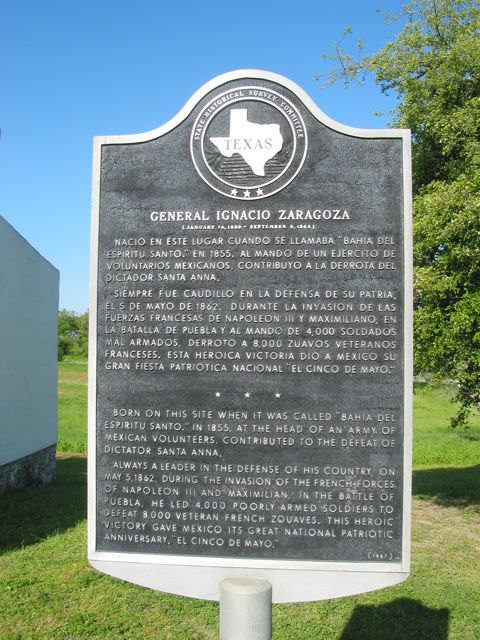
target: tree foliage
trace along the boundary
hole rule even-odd
[[[61,361],[68,357],[72,357],[82,359],[86,358],[88,354],[88,311],[81,315],[74,312],[63,309],[58,313],[58,360]]]
[[[480,405],[480,6],[473,0],[420,0],[403,5],[400,15],[388,19],[405,21],[397,37],[373,55],[349,55],[342,47],[343,38],[325,58],[335,59],[339,66],[327,74],[326,85],[342,79],[347,85],[352,81],[362,82],[370,72],[384,93],[393,92],[397,99],[392,125],[412,129],[414,199],[415,373],[430,373],[437,377],[449,377],[457,381],[457,399],[461,407],[451,426],[465,424],[470,410]],[[344,36],[352,31],[347,27]]]

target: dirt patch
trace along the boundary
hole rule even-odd
[[[59,372],[58,379],[59,384],[65,383],[66,384],[77,384],[85,386],[87,385],[87,375],[85,372],[71,371],[63,371]]]
[[[422,546],[430,540],[430,552],[435,553],[436,546],[441,554],[445,554],[446,549],[463,546],[464,550],[480,552],[480,515],[473,509],[441,506],[427,500],[419,499],[414,499],[412,507],[412,520],[413,524],[412,539],[412,545]]]

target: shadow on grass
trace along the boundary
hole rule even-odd
[[[413,494],[417,497],[432,500],[437,504],[441,506],[471,507],[480,512],[480,465],[469,467],[455,468],[455,467],[419,469],[413,472]]]
[[[339,640],[448,640],[449,610],[445,608],[441,609],[431,609],[414,600],[403,598],[382,605],[356,606]]]
[[[61,532],[73,526],[86,518],[86,497],[87,489],[86,480],[87,462],[85,457],[73,456],[57,459],[57,478],[51,485],[9,492],[0,497],[0,554],[8,549],[13,549],[37,543],[55,532]]]

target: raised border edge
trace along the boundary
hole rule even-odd
[[[406,129],[369,129],[352,127],[338,122],[326,115],[300,86],[283,76],[272,72],[250,69],[239,69],[215,77],[198,89],[175,116],[162,125],[150,131],[135,134],[94,136],[93,156],[91,226],[89,346],[88,397],[88,478],[96,478],[95,448],[96,444],[96,333],[98,277],[98,250],[101,154],[103,145],[147,142],[168,133],[185,120],[201,99],[214,89],[229,81],[252,78],[263,79],[277,83],[296,94],[317,120],[334,131],[359,138],[391,138],[402,139],[404,224],[404,258],[405,262],[404,295],[405,306],[404,325],[404,381],[405,385],[404,404],[404,423],[405,427],[404,452],[403,550],[401,563],[385,565],[378,563],[356,563],[355,568],[347,563],[277,561],[255,560],[241,571],[272,575],[290,571],[305,572],[303,580],[321,572],[341,573],[344,579],[355,574],[364,576],[363,583],[371,581],[371,586],[364,586],[358,593],[379,589],[403,581],[408,575],[410,560],[410,542],[411,510],[406,506],[411,496],[412,411],[411,407],[413,378],[412,371],[412,248],[410,239],[412,230],[411,145],[410,131]],[[129,579],[104,569],[115,564],[142,567],[152,567],[151,560],[146,554],[129,554],[128,560],[121,554],[112,554],[96,551],[95,536],[95,488],[90,480],[88,486],[88,560],[93,567],[122,579]],[[185,567],[207,573],[237,573],[240,568],[223,557],[218,564],[217,559],[185,556],[181,558],[170,556],[167,561],[162,555],[154,557],[153,566],[163,570],[164,580],[162,588],[166,587],[171,575],[182,572]],[[303,601],[322,599],[316,592],[303,598]],[[323,598],[350,595],[354,592],[327,595],[323,594]],[[291,598],[277,600],[274,595],[274,602],[298,601]],[[191,592],[171,591],[180,595],[191,595]],[[217,599],[206,595],[192,595],[199,598]],[[338,570],[340,564],[345,568]],[[387,578],[390,573],[392,581]],[[196,560],[194,564],[187,563]]]
[[[102,135],[94,136],[95,144],[101,145],[106,144],[122,144],[148,142],[169,132],[185,120],[199,101],[215,88],[231,81],[250,78],[267,80],[281,85],[296,94],[313,115],[323,124],[337,132],[352,136],[364,138],[404,138],[411,135],[409,129],[383,128],[358,128],[338,122],[323,112],[316,103],[304,89],[288,78],[274,72],[255,69],[239,69],[216,76],[202,86],[191,96],[180,110],[169,120],[158,127],[148,131],[134,134]]]

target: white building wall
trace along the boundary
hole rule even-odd
[[[59,272],[32,247],[4,218],[0,216],[0,465],[4,465],[55,444],[57,440],[57,331]]]

